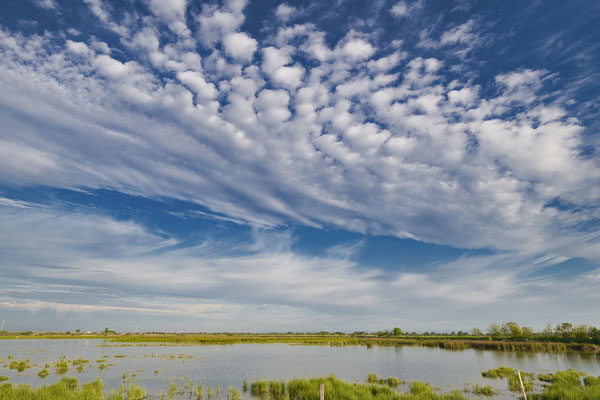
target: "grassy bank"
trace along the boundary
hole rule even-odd
[[[318,400],[320,384],[324,384],[325,398],[329,400],[466,400],[466,393],[493,399],[497,392],[489,386],[477,386],[462,391],[455,390],[448,393],[442,393],[427,383],[419,381],[406,383],[394,378],[380,379],[370,374],[365,383],[352,383],[339,380],[335,376],[305,379],[293,379],[287,382],[262,380],[250,383],[244,382],[242,390],[245,398],[251,397],[263,400]],[[0,398],[4,400],[139,400],[151,398],[170,399],[221,400],[242,400],[242,392],[235,387],[231,387],[226,390],[206,388],[187,381],[184,385],[178,386],[173,383],[166,392],[159,395],[148,396],[143,388],[133,383],[120,386],[118,390],[105,391],[103,382],[99,379],[82,385],[74,378],[67,377],[54,384],[36,388],[26,385],[0,384]],[[535,378],[544,383],[541,393],[532,393],[534,374],[527,374],[527,382],[528,398],[535,400],[600,400],[600,378],[585,375],[585,373],[569,370],[551,374],[539,375]],[[509,379],[509,389],[516,391],[521,390],[514,381],[515,370],[505,367],[494,370],[484,371],[483,375],[489,378]]]
[[[141,400],[146,398],[146,394],[145,390],[138,386],[133,384],[128,387],[122,386],[118,390],[114,390],[108,393],[104,391],[104,385],[101,379],[96,380],[80,386],[76,378],[71,378],[65,377],[60,381],[53,384],[37,388],[33,388],[28,385],[15,385],[8,383],[0,385],[0,398],[4,400]]]
[[[283,343],[301,345],[324,345],[333,346],[360,345],[369,347],[374,346],[422,346],[440,348],[450,350],[478,349],[483,350],[552,352],[579,351],[593,353],[600,353],[600,346],[590,343],[543,341],[506,338],[494,338],[487,336],[420,336],[416,335],[392,337],[379,337],[372,335],[356,336],[358,335],[328,334],[323,335],[315,334],[107,334],[95,334],[91,335],[81,334],[33,334],[29,335],[10,335],[0,336],[3,340],[21,339],[103,339],[121,343],[140,344],[223,345],[245,343]]]
[[[225,344],[248,343],[283,343],[305,345],[318,345],[341,346],[347,345],[378,346],[420,346],[433,347],[451,350],[478,349],[484,350],[517,351],[560,352],[569,351],[600,352],[600,346],[587,343],[569,343],[503,339],[499,340],[494,340],[488,337],[454,337],[456,338],[429,336],[392,337],[357,336],[345,335],[318,335],[232,334],[175,334],[153,335],[130,335],[110,339],[116,341],[126,343],[163,343],[186,344]]]

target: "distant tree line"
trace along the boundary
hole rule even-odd
[[[537,332],[528,326],[521,326],[515,322],[507,322],[502,324],[492,323],[485,332],[478,328],[473,328],[470,332],[464,331],[454,331],[449,333],[427,332],[418,333],[416,332],[403,332],[400,328],[396,327],[391,330],[383,330],[376,332],[356,331],[351,334],[353,336],[367,336],[387,337],[416,336],[420,337],[427,336],[444,336],[469,338],[476,337],[486,337],[497,340],[507,339],[514,340],[529,340],[590,343],[600,344],[600,329],[590,325],[576,325],[566,322],[558,324],[553,328],[550,323],[541,331]]]
[[[590,325],[574,325],[568,322],[558,323],[554,329],[551,324],[547,324],[546,328],[539,332],[535,332],[531,327],[525,326],[520,326],[515,322],[507,322],[501,325],[493,323],[488,327],[487,334],[494,338],[529,339],[575,342],[592,342],[600,345],[600,329]],[[471,333],[476,336],[482,336],[483,334],[480,329],[476,328]]]

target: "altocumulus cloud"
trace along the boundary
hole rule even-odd
[[[316,326],[324,316],[338,315],[340,327],[346,315],[361,320],[370,313],[383,324],[401,304],[420,303],[422,308],[402,315],[409,322],[426,309],[433,320],[442,321],[449,314],[437,309],[443,303],[459,316],[461,310],[483,304],[500,312],[510,306],[509,296],[519,296],[534,307],[550,285],[556,294],[577,287],[582,299],[599,300],[593,290],[598,274],[563,284],[519,277],[530,271],[575,257],[600,260],[597,223],[600,192],[600,170],[593,143],[565,97],[552,90],[563,77],[546,67],[523,65],[477,79],[479,64],[472,54],[490,35],[481,15],[422,28],[406,46],[401,35],[390,37],[374,26],[373,18],[387,18],[397,23],[424,13],[426,2],[392,2],[369,19],[349,22],[345,33],[334,35],[318,22],[302,22],[311,9],[282,4],[270,10],[270,22],[251,20],[245,0],[203,4],[183,0],[141,2],[135,10],[117,10],[114,4],[100,0],[86,0],[84,6],[99,27],[97,32],[73,36],[66,28],[82,31],[81,25],[28,33],[11,26],[0,26],[0,181],[3,185],[48,186],[71,189],[109,189],[145,197],[165,197],[192,202],[255,229],[255,243],[247,243],[244,257],[227,256],[222,246],[209,240],[193,246],[179,246],[176,239],[130,222],[118,221],[98,213],[68,212],[7,198],[0,201],[3,266],[8,277],[0,304],[4,308],[77,310],[82,298],[74,293],[70,306],[40,294],[17,303],[18,287],[26,282],[34,288],[49,282],[70,287],[111,288],[113,298],[97,293],[80,311],[194,314],[218,321],[216,328],[247,315],[249,305],[266,304],[278,306],[270,315],[295,326],[293,320]],[[386,271],[376,268],[362,268],[350,256],[306,256],[292,250],[293,235],[271,238],[270,228],[295,225],[391,236],[457,247],[490,249],[496,253],[444,262],[423,271]],[[61,9],[61,1],[36,2],[51,17]],[[158,293],[166,300],[153,307],[150,293]],[[114,298],[129,298],[130,304],[117,306]],[[261,246],[264,241],[279,243],[275,248]],[[244,29],[261,22],[264,29]]]

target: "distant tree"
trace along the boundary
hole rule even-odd
[[[80,333],[80,329],[76,329],[76,333]]]
[[[515,322],[508,322],[504,324],[503,324],[501,328],[502,334],[506,336],[515,337],[521,337],[522,335],[522,331],[519,325]]]
[[[483,332],[478,328],[473,328],[472,331],[472,335],[475,336],[483,336]]]
[[[590,327],[590,329],[589,333],[591,338],[595,343],[600,344],[600,329],[599,329],[595,327]]]
[[[532,337],[533,335],[533,329],[530,327],[525,326],[521,328],[522,334],[523,337],[528,338]]]
[[[498,336],[502,335],[502,331],[500,327],[497,323],[492,323],[488,328],[488,334],[492,336]]]
[[[377,334],[378,338],[379,337],[389,336],[390,332],[387,330],[383,330],[385,331],[379,331]]]
[[[401,329],[397,327],[393,328],[392,334],[395,336],[401,336],[403,334]]]
[[[542,335],[545,337],[549,337],[553,336],[553,331],[552,327],[550,323],[548,323],[546,327],[542,332]]]
[[[590,328],[586,325],[578,325],[573,328],[573,335],[576,339],[583,340],[588,340],[591,338],[589,332],[590,334]]]
[[[573,334],[573,328],[572,324],[567,322],[563,322],[563,323],[557,325],[556,328],[556,334],[563,338],[571,338]]]

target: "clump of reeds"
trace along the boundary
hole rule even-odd
[[[55,369],[58,374],[62,374],[66,373],[69,369],[69,365],[67,361],[63,360],[59,361],[55,364]]]
[[[34,389],[31,386],[23,384],[16,386],[10,384],[0,385],[0,398],[4,400],[38,399],[49,400],[78,400],[82,399],[91,400],[105,400],[106,398],[103,392],[103,384],[101,380],[98,380],[79,386],[75,378],[63,378],[62,380],[51,385],[46,386]]]
[[[489,396],[493,396],[498,394],[499,392],[489,385],[481,386],[477,384],[473,387],[472,392],[473,394]]]
[[[395,377],[388,377],[385,382],[387,385],[391,387],[395,387],[400,385],[404,383],[405,382]]]
[[[27,369],[31,367],[29,359],[25,359],[23,360],[14,360],[9,363],[9,369],[16,370],[20,373]]]
[[[231,386],[230,386],[228,390],[229,391],[228,396],[228,400],[241,400],[242,398],[242,397],[240,393],[235,387]]]
[[[260,396],[265,395],[268,391],[268,383],[264,380],[258,380],[260,381],[253,382],[251,383],[250,388],[250,393],[255,396]]]
[[[420,396],[424,395],[426,396],[433,395],[433,388],[427,383],[420,381],[413,381],[410,385],[410,393],[414,395],[420,395]]]
[[[495,369],[491,369],[487,371],[483,371],[482,374],[483,377],[496,379],[499,378],[508,378],[508,386],[510,391],[519,392],[522,390],[520,381],[518,376],[517,371],[512,368],[508,367],[502,367]],[[521,372],[521,376],[524,388],[527,392],[533,390],[533,379],[535,375],[532,373],[525,372]]]

